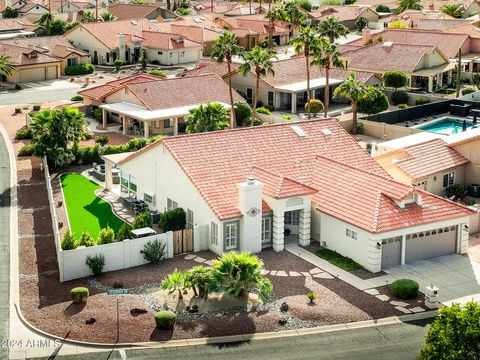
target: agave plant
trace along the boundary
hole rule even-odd
[[[187,280],[187,285],[185,281],[186,277],[185,274],[175,269],[175,271],[171,274],[167,275],[167,277],[163,280],[162,285],[162,289],[167,290],[170,294],[176,291],[178,291],[178,297],[179,299],[183,299],[183,292],[187,286],[188,289],[188,282]]]
[[[256,293],[264,301],[268,299],[272,292],[272,285],[269,279],[262,275],[263,263],[259,258],[248,253],[243,253],[231,252],[222,256],[220,260],[214,260],[214,265],[212,271],[212,280],[210,284],[210,290],[222,292],[226,294],[241,297],[247,297],[250,292]]]

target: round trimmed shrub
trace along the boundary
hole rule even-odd
[[[397,280],[391,284],[391,288],[394,295],[396,297],[399,299],[405,299],[403,300],[413,299],[417,297],[419,288],[419,284],[415,281],[410,279],[401,279]]]
[[[71,295],[72,301],[76,304],[85,304],[89,295],[89,291],[88,288],[82,287],[76,287],[71,290]]]
[[[392,101],[394,105],[403,104],[407,104],[409,100],[409,96],[407,92],[403,90],[396,90],[398,91],[394,91],[391,95],[391,101]]]
[[[154,316],[157,328],[161,329],[162,330],[169,330],[173,329],[174,326],[176,321],[176,314],[171,311],[161,310],[163,311],[156,312]]]
[[[83,101],[83,99],[84,99],[82,95],[76,95],[72,97],[71,100],[72,101]]]

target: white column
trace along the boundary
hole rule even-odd
[[[178,134],[178,117],[175,117],[174,120],[174,136],[177,136]]]
[[[112,163],[109,161],[105,161],[105,188],[109,190],[111,190],[113,186],[112,171]]]
[[[102,125],[104,129],[107,127],[107,113],[105,109],[102,109]]]
[[[128,122],[127,118],[126,116],[122,116],[122,124],[123,128],[122,132],[124,136],[125,135],[127,134]]]
[[[274,210],[273,219],[273,226],[272,233],[273,247],[274,251],[283,251],[284,249],[284,212],[275,212]]]
[[[296,105],[297,99],[297,95],[296,93],[292,93],[291,100],[292,101],[291,106],[291,112],[292,114],[296,114],[297,108],[297,103]]]
[[[306,246],[310,245],[311,236],[310,238],[311,230],[311,216],[310,209],[305,209],[300,211],[299,220],[299,244],[302,246]]]
[[[150,125],[149,121],[144,121],[144,137],[147,138],[149,137],[149,125]]]
[[[433,77],[429,76],[428,79],[428,92],[433,92]]]
[[[406,254],[406,235],[404,234],[402,235],[401,244],[401,265],[403,265],[405,264]]]

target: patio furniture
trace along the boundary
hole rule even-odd
[[[155,230],[149,227],[145,227],[145,228],[136,229],[132,230],[133,239],[134,238],[140,238],[157,234]]]
[[[123,199],[124,205],[126,207],[130,209],[132,209],[132,204],[137,201],[136,197],[130,196]]]

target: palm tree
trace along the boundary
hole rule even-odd
[[[352,125],[352,132],[355,136],[357,133],[357,122],[358,102],[361,97],[367,92],[365,85],[361,81],[357,79],[354,73],[350,73],[346,80],[339,86],[335,89],[334,93],[334,97],[341,96],[347,97],[351,100],[353,120]]]
[[[422,5],[421,0],[400,0],[399,3],[399,5],[397,9],[397,13],[401,13],[408,9],[413,10],[422,10],[423,6]]]
[[[243,55],[244,63],[240,64],[239,70],[245,77],[251,71],[255,74],[256,78],[256,85],[254,97],[253,101],[252,122],[252,126],[254,125],[256,117],[256,107],[258,99],[259,91],[260,78],[268,75],[269,74],[274,75],[272,59],[276,57],[275,52],[263,48],[259,46],[255,46],[251,51],[246,53]]]
[[[274,22],[280,20],[285,20],[286,18],[286,14],[283,8],[279,7],[272,10],[267,11],[265,15],[265,18],[269,20],[268,41],[268,45],[269,49],[273,49],[273,34],[275,25]]]
[[[235,34],[231,33],[227,31],[218,37],[214,46],[211,53],[211,58],[219,62],[226,60],[228,77],[229,93],[231,109],[231,128],[235,128],[236,124],[233,98],[232,81],[231,77],[232,75],[231,65],[233,56],[241,55],[243,53],[244,49],[238,45],[238,41]]]
[[[334,43],[334,41],[342,36],[346,36],[348,32],[348,28],[341,23],[333,16],[328,16],[325,20],[321,22],[318,28],[320,35],[327,37],[329,39],[330,43]]]
[[[296,2],[294,1],[290,1],[285,4],[284,9],[286,16],[285,20],[289,25],[290,30],[292,26],[302,26],[306,19],[305,13],[301,10],[301,6]]]
[[[447,4],[449,5],[445,5],[440,8],[440,12],[446,14],[455,18],[461,18],[463,15],[463,8],[461,5],[455,4]]]
[[[0,55],[0,74],[3,75],[11,75],[14,69],[9,57],[4,55]]]
[[[185,282],[185,275],[177,270],[176,268],[175,271],[171,274],[167,275],[167,276],[163,281],[161,286],[163,290],[168,290],[169,293],[172,293],[176,291],[178,292],[178,297],[179,299],[183,299],[183,294]]]
[[[309,26],[305,26],[300,29],[299,34],[291,39],[290,42],[294,47],[296,53],[303,53],[305,57],[306,64],[307,86],[307,103],[311,100],[310,80],[310,65],[311,67],[310,58],[311,54],[314,52],[319,45],[319,37],[315,29]],[[308,106],[307,112],[310,119],[310,112]]]
[[[313,58],[312,65],[316,65],[321,67],[321,68],[325,69],[325,77],[326,81],[324,93],[324,117],[326,118],[328,113],[329,101],[330,94],[329,81],[329,74],[331,67],[343,68],[343,64],[340,59],[341,53],[337,49],[336,45],[329,42],[326,38],[322,37],[320,40],[320,45],[315,50],[313,54]]]
[[[89,11],[85,11],[82,15],[80,19],[80,22],[84,23],[88,23],[95,22],[96,20],[95,14],[93,12]]]
[[[47,13],[43,13],[40,18],[36,23],[42,27],[45,28],[45,32],[48,34],[50,34],[50,30],[52,22],[53,22],[54,18],[53,14],[50,12],[45,12]]]
[[[104,12],[106,13],[101,14],[102,21],[106,22],[111,21],[113,21],[117,19],[117,18],[113,13],[109,12]]]
[[[229,114],[227,109],[222,105],[218,103],[209,103],[204,105],[203,104],[196,108],[189,110],[189,114],[185,122],[186,124],[186,133],[197,133],[221,130],[227,129],[229,126]],[[233,107],[230,111],[234,111]]]

